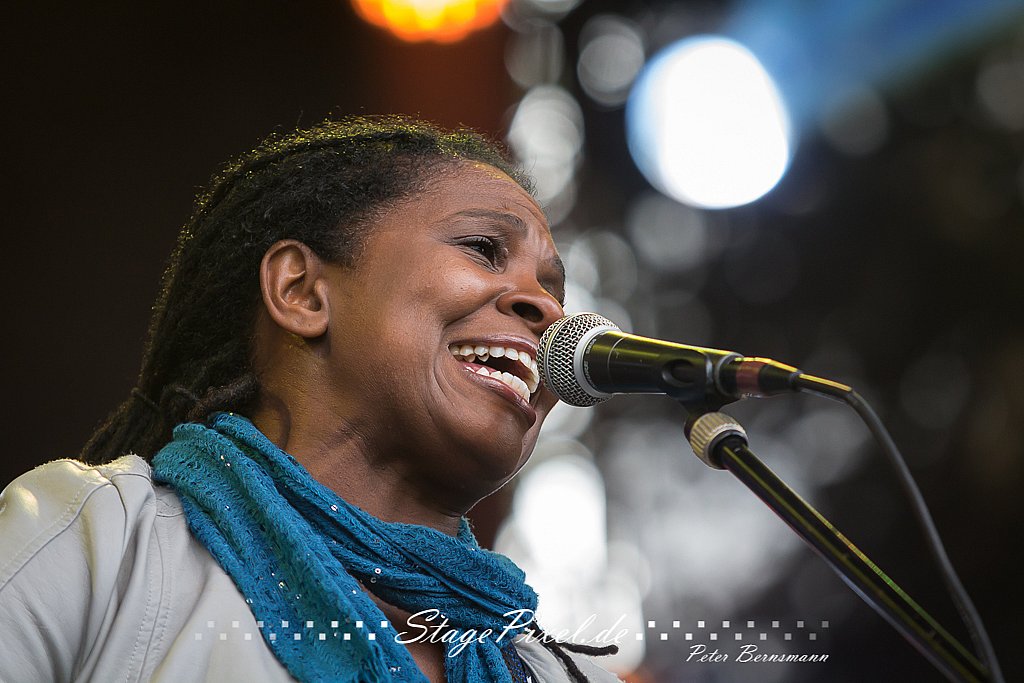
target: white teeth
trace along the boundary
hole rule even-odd
[[[539,371],[536,361],[526,354],[520,354],[519,361],[521,363],[529,370],[529,376],[526,383],[531,393],[535,392],[539,383]]]
[[[492,373],[492,376],[502,381],[514,390],[521,397],[526,401],[529,401],[529,390],[525,382],[516,376],[504,371],[499,377]]]
[[[488,369],[482,367],[474,371],[478,374],[498,380],[505,384],[514,390],[524,401],[529,402],[531,392],[527,383],[518,377],[507,372],[503,372],[495,370],[488,371]]]
[[[485,362],[490,358],[504,358],[521,363],[528,370],[525,380],[512,373],[480,367],[473,371],[478,374],[500,380],[511,388],[526,401],[530,401],[530,395],[536,391],[539,385],[539,373],[536,361],[528,352],[508,347],[463,344],[463,345],[454,344],[449,346],[449,352],[458,359],[467,362]]]
[[[516,388],[519,394],[524,400],[529,403],[531,392],[527,383],[520,378],[516,377]]]

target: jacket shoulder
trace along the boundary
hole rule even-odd
[[[95,520],[102,520],[110,530],[129,528],[129,517],[140,512],[155,496],[150,466],[143,459],[131,454],[105,464],[93,466],[74,460],[57,460],[42,465],[15,479],[0,494],[0,546],[5,550],[0,556],[0,586],[4,585],[25,561],[66,531],[85,515]]]

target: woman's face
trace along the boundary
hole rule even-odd
[[[502,172],[482,163],[467,163],[440,172],[423,192],[397,205],[370,226],[365,246],[354,269],[329,265],[331,321],[328,332],[329,382],[345,430],[356,433],[379,460],[407,475],[467,494],[481,486],[485,495],[512,476],[531,453],[539,428],[556,398],[538,386],[535,365],[539,335],[562,314],[564,275],[544,214],[529,194]]]

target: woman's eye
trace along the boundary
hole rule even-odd
[[[500,244],[495,240],[491,238],[482,236],[474,236],[464,240],[463,245],[478,253],[492,265],[498,265],[503,259],[503,250]]]

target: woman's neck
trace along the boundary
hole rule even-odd
[[[320,426],[326,422],[311,415],[305,419],[282,406],[270,409],[264,405],[257,408],[251,415],[252,423],[278,447],[293,457],[318,481],[332,490],[349,503],[386,522],[399,522],[427,526],[453,536],[458,534],[462,517],[469,507],[448,509],[438,505],[436,488],[424,486],[406,471],[401,460],[381,458],[358,431],[341,424],[326,434]]]

